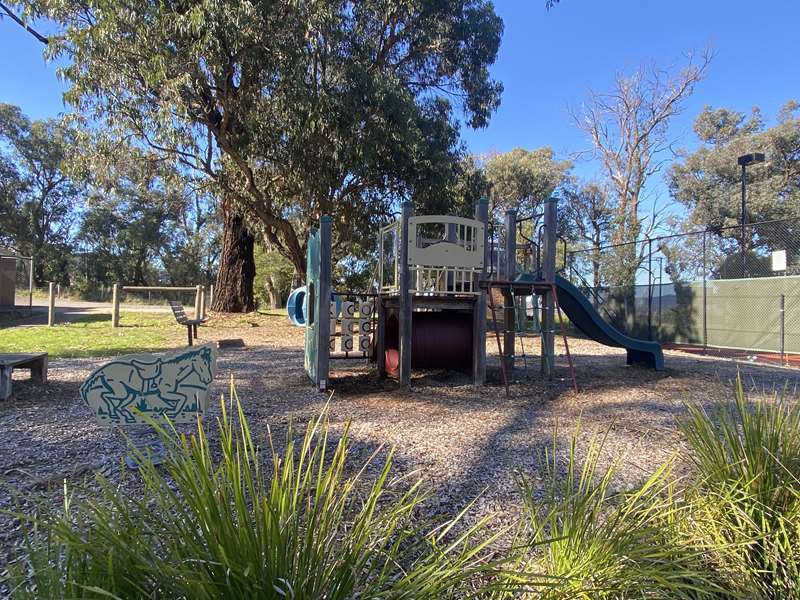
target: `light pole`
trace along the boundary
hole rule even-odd
[[[746,204],[746,167],[752,164],[761,163],[765,162],[765,155],[762,153],[751,153],[738,157],[737,162],[741,167],[741,244],[742,258],[743,274],[747,274],[746,242],[745,244],[746,234],[746,225],[747,221]]]

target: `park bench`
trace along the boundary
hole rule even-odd
[[[28,354],[20,353],[13,354],[0,354],[0,400],[9,400],[12,396],[12,373],[14,369],[29,369],[31,374],[31,379],[40,383],[46,383],[47,379],[48,353],[32,353]]]
[[[189,347],[193,345],[193,339],[197,339],[197,326],[205,322],[205,319],[198,318],[194,319],[189,319],[186,314],[182,304],[177,301],[168,301],[169,305],[178,324],[187,326],[188,338]]]

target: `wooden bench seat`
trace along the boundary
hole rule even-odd
[[[193,346],[193,339],[197,339],[197,326],[205,322],[205,319],[189,319],[185,312],[183,305],[179,302],[175,301],[168,301],[168,303],[178,324],[187,326],[188,340],[188,345]]]
[[[46,383],[47,379],[48,357],[48,353],[14,353],[12,354],[0,354],[0,400],[7,400],[13,397],[12,384],[12,374],[14,369],[29,369],[31,374],[31,379],[40,383]]]

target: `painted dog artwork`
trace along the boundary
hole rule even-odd
[[[216,373],[216,347],[211,343],[166,354],[140,354],[120,357],[94,370],[81,387],[80,392],[82,399],[93,412],[100,423],[107,426],[143,424],[147,422],[142,415],[158,420],[166,418],[173,423],[195,423],[197,414],[203,414],[207,407],[208,391]]]

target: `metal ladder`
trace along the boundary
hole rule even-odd
[[[489,296],[489,306],[492,316],[493,328],[500,358],[502,376],[507,398],[510,396],[509,384],[505,358],[501,341],[496,311],[498,309],[514,308],[516,311],[516,306],[513,301],[514,295],[512,285],[509,290],[512,301],[511,307],[504,305],[499,306],[494,303],[494,299],[491,292],[494,286],[490,285],[486,288]],[[580,391],[577,383],[574,366],[571,356],[562,313],[558,299],[557,290],[554,282],[548,282],[553,301],[559,318],[561,333],[569,366],[573,388],[576,393]],[[540,336],[544,342],[544,329],[540,326]],[[533,284],[531,288],[532,295],[536,295]],[[503,328],[505,334],[507,324],[504,321]]]

